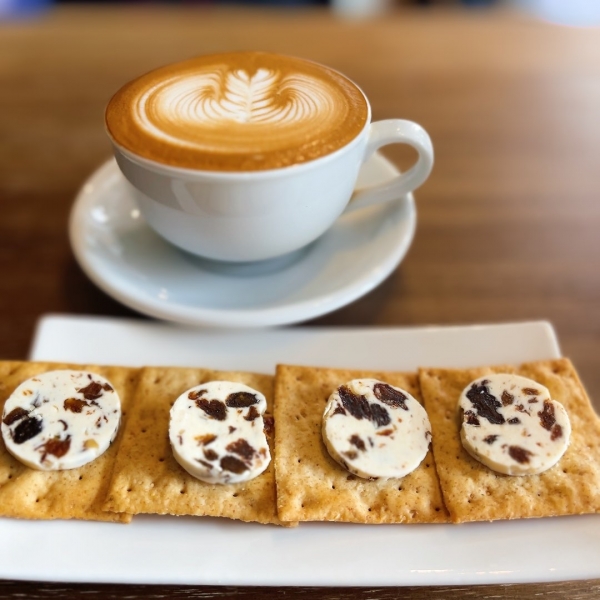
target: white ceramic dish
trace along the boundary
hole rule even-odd
[[[131,525],[78,522],[41,522],[0,519],[0,578],[61,581],[183,584],[345,586],[448,585],[549,581],[600,577],[600,521],[594,515],[590,516],[460,525],[365,526],[345,524],[310,523],[291,530],[216,519],[148,516],[136,517]],[[420,365],[444,365],[458,367],[553,358],[561,355],[551,325],[542,322],[464,327],[397,329],[294,329],[259,331],[196,331],[177,326],[135,321],[49,316],[40,323],[31,353],[31,359],[106,363],[203,365],[216,368],[249,369],[272,373],[276,361],[320,365],[411,370]],[[246,557],[260,553],[259,567]],[[60,552],[56,551],[56,539],[61,539]]]
[[[259,263],[240,265],[204,260],[185,253],[164,241],[146,224],[135,203],[131,188],[112,159],[97,170],[82,187],[73,206],[70,224],[70,240],[76,258],[85,272],[96,285],[122,303],[142,313],[165,320],[188,324],[227,327],[259,327],[295,323],[320,316],[350,303],[373,289],[393,271],[407,252],[415,231],[416,215],[413,197],[409,194],[387,204],[363,209],[344,215],[322,236],[307,247],[288,256]],[[385,182],[397,175],[395,167],[380,155],[376,154],[361,167],[357,188]]]

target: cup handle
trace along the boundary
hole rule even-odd
[[[363,163],[370,158],[373,153],[382,146],[394,143],[401,143],[410,145],[418,152],[417,162],[407,171],[384,183],[358,190],[353,195],[351,200],[345,210],[344,214],[372,205],[390,201],[398,198],[412,191],[425,182],[433,168],[434,156],[432,142],[426,131],[419,125],[411,121],[395,119],[372,122],[363,161]]]

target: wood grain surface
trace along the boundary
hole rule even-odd
[[[325,9],[279,11],[181,6],[171,7],[141,6],[62,7],[30,20],[0,24],[0,358],[26,358],[37,318],[47,312],[134,317],[133,313],[99,291],[81,272],[70,250],[66,234],[69,211],[78,188],[111,151],[103,129],[103,109],[111,94],[127,80],[159,65],[203,53],[240,49],[262,49],[307,57],[337,68],[355,80],[370,97],[375,119],[400,117],[418,121],[430,132],[437,159],[431,179],[417,192],[418,228],[414,244],[400,267],[377,289],[352,305],[311,323],[315,325],[391,326],[472,323],[548,319],[557,330],[563,353],[572,358],[596,404],[600,408],[600,30],[558,27],[507,11],[402,8],[386,18],[361,22],[334,19]],[[600,596],[599,581],[480,587],[377,589],[251,588],[66,585],[2,581],[0,598],[264,598],[278,596],[293,598],[594,598]],[[414,159],[409,151],[395,148],[387,154],[402,168]]]

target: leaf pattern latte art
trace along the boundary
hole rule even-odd
[[[243,69],[221,70],[171,78],[148,90],[138,99],[137,114],[145,129],[158,137],[166,138],[184,145],[210,145],[210,134],[225,128],[232,136],[232,143],[241,144],[250,133],[253,137],[268,135],[274,124],[286,130],[286,134],[300,133],[308,127],[324,127],[335,114],[336,93],[320,80],[301,73],[282,75],[275,70],[260,68],[252,74]]]

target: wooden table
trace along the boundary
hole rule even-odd
[[[103,109],[110,95],[127,80],[155,66],[198,54],[244,48],[263,49],[307,57],[336,67],[361,85],[371,100],[375,119],[402,117],[420,122],[432,135],[437,161],[431,178],[417,193],[419,221],[416,239],[405,261],[386,282],[358,302],[312,323],[316,325],[406,325],[451,324],[547,319],[556,327],[564,354],[572,358],[596,404],[600,407],[600,259],[600,31],[550,26],[513,13],[440,9],[403,9],[384,19],[362,22],[336,20],[324,10],[288,11],[138,7],[61,8],[33,20],[0,25],[0,358],[26,358],[37,318],[48,312],[101,315],[132,316],[131,312],[99,291],[82,273],[71,254],[66,233],[68,213],[78,186],[111,153],[103,129]],[[278,591],[287,597],[332,598],[595,597],[600,593],[599,581],[533,585],[365,590],[291,588]],[[271,589],[61,585],[0,581],[0,598],[28,597],[177,598],[220,597],[265,598],[277,593]],[[397,148],[387,154],[402,167],[413,159],[410,153]]]

